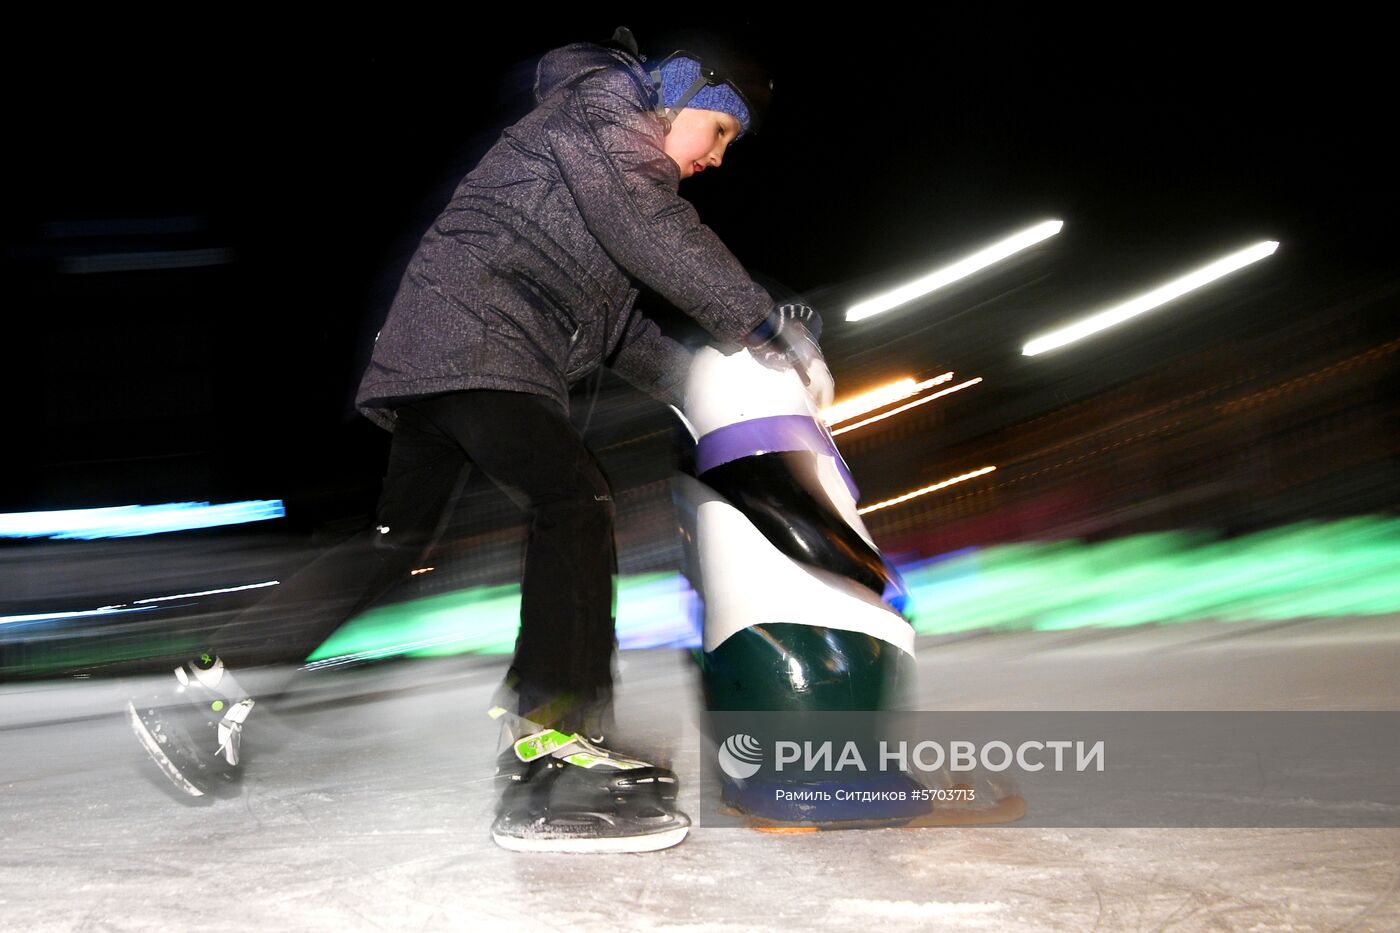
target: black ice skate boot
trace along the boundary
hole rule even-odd
[[[518,851],[574,852],[642,852],[668,848],[685,839],[691,820],[675,806],[679,783],[673,771],[615,753],[579,734],[534,726],[526,720],[516,720],[511,727],[511,745],[498,757],[497,778],[505,784],[492,829],[493,841],[505,848]],[[491,712],[494,717],[506,712],[498,707]]]
[[[174,670],[174,682],[156,695],[128,703],[128,720],[139,741],[162,772],[184,793],[198,797],[234,787],[240,775],[240,743],[243,724],[254,704],[218,659],[206,654]]]

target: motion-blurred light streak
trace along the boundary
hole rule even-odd
[[[1007,258],[1059,233],[1064,225],[1060,220],[1049,220],[1015,234],[961,260],[883,294],[851,306],[846,313],[846,321],[859,321],[895,308],[969,276]]]
[[[1152,310],[1176,298],[1273,254],[1279,246],[1278,241],[1262,241],[1175,279],[1149,292],[1084,318],[1079,321],[1031,340],[1023,346],[1023,355],[1033,356],[1067,345]]]
[[[950,371],[928,380],[917,382],[911,377],[906,377],[833,404],[822,410],[821,416],[830,427],[896,402],[936,385],[952,380],[954,373]]]
[[[55,621],[88,617],[95,617],[136,612],[150,611],[148,606],[139,609],[110,606],[92,610],[88,610],[18,615],[0,616],[0,625],[47,621]]]
[[[69,510],[27,512],[0,514],[0,538],[48,538],[56,540],[91,540],[113,537],[129,537],[271,520],[286,516],[282,500],[258,500],[212,505],[207,502],[191,502],[124,506]]]
[[[921,398],[891,410],[872,417],[832,431],[833,437],[852,431],[870,424],[878,422],[926,403],[978,384],[983,381],[982,377],[976,377],[959,384]]]
[[[508,654],[513,652],[519,626],[520,590],[516,584],[472,588],[373,608],[346,623],[308,657],[307,669],[333,667],[365,660],[399,655],[438,656],[467,653]],[[684,577],[669,572],[622,576],[618,580],[616,626],[620,646],[624,649],[681,645],[692,646],[699,644],[692,618],[695,597]]]
[[[988,466],[983,468],[956,476],[938,483],[915,490],[897,497],[858,509],[858,513],[862,515],[906,502],[910,500],[989,473],[996,470],[996,466]]]
[[[60,259],[58,266],[60,272],[71,274],[85,274],[206,267],[233,263],[236,257],[233,250],[226,248],[209,248],[204,249],[141,251],[73,256]]]
[[[1226,540],[1198,532],[1154,533],[1095,543],[1072,541],[1029,542],[965,549],[899,568],[911,593],[910,616],[919,634],[949,634],[980,629],[1018,631],[1183,622],[1205,619],[1242,622],[1400,613],[1400,518],[1364,516],[1325,524],[1305,523]],[[378,657],[467,653],[511,654],[519,622],[519,588],[511,585],[482,587],[374,608],[349,622],[312,654],[308,667],[332,667]],[[622,648],[701,645],[693,618],[696,598],[680,575],[662,573],[619,578],[617,628]]]
[[[1343,618],[1360,615],[1391,616],[1400,611],[1400,519],[1390,516],[1361,516],[1323,524],[1309,522],[1227,539],[1200,532],[1160,532],[1100,542],[1056,541],[1007,544],[899,568],[912,595],[912,621],[919,634],[951,634],[973,630],[1044,631],[1215,620],[1221,622],[1265,622],[1301,619]]]
[[[279,585],[280,581],[273,580],[253,584],[200,591],[196,592],[136,600],[131,605],[137,605],[161,602],[242,591]]]
[[[252,584],[134,600],[130,603],[115,604],[92,610],[86,610],[7,616],[0,616],[0,624],[24,622],[51,621],[87,617],[94,617],[124,613],[146,611],[154,607],[149,604],[237,592],[279,585],[280,581],[273,580]]]

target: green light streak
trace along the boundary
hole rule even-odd
[[[437,656],[472,652],[492,654],[512,652],[518,626],[520,600],[519,587],[515,585],[476,588],[373,608],[353,619],[330,636],[307,660],[311,662],[333,658],[369,659],[396,655]]]
[[[1400,520],[1388,517],[1362,517],[1327,523],[1306,523],[1227,540],[1186,532],[1145,535],[1094,544],[1075,542],[1005,545],[958,556],[907,571],[915,629],[922,634],[946,634],[979,629],[1044,631],[1204,620],[1244,621],[1400,613]]]
[[[1000,545],[907,569],[912,622],[919,634],[948,634],[974,630],[1043,631],[1194,621],[1278,620],[1400,613],[1400,518],[1363,517],[1324,523],[1305,523],[1226,540],[1203,532],[1174,532],[1142,535],[1096,543],[1072,541]],[[370,610],[341,628],[307,660],[400,656],[429,656],[467,653],[510,654],[518,627],[519,591],[517,586],[498,586],[442,595]],[[664,644],[688,628],[679,579],[670,573],[621,578],[618,589],[618,632],[624,643],[642,636],[643,643]]]
[[[520,590],[516,584],[465,590],[374,608],[347,622],[307,658],[308,662],[342,659],[364,660],[401,655],[428,657],[467,653],[512,654],[519,624]],[[677,574],[654,573],[620,578],[615,596],[617,629],[622,640],[651,644],[674,644],[691,628],[685,609],[682,582]]]

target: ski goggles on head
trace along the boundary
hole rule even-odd
[[[665,57],[651,72],[652,79],[658,87],[663,108],[674,113],[688,107],[726,112],[735,117],[741,125],[740,137],[751,131],[756,132],[759,115],[738,85],[715,69],[706,65],[697,55],[683,50],[678,50]]]

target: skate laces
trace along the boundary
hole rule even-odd
[[[223,713],[216,726],[218,745],[214,756],[223,756],[230,766],[238,766],[243,725],[255,703],[239,686],[220,658],[203,654],[199,663],[191,662],[178,666],[174,672],[182,690],[195,705],[208,706],[210,713]],[[244,696],[241,700],[232,700],[233,696]],[[197,697],[198,692],[205,694],[203,698]]]
[[[555,729],[542,727],[497,705],[487,712],[494,719],[509,717],[513,726],[529,733],[512,742],[514,753],[520,761],[528,764],[546,757],[552,757],[583,768],[606,768],[625,770],[653,767],[649,763],[617,754],[595,744],[578,733],[565,733]]]
[[[241,736],[243,724],[255,703],[253,699],[247,698],[228,707],[217,727],[219,746],[215,755],[223,755],[230,766],[238,765]]]

